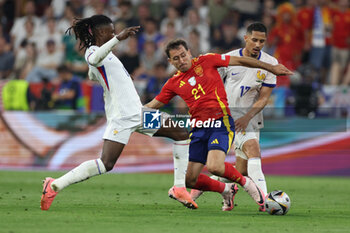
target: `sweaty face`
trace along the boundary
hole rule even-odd
[[[246,54],[245,55],[256,58],[259,56],[260,52],[264,46],[266,41],[266,32],[252,31],[251,35],[249,32],[244,38],[246,43],[245,49]]]
[[[178,70],[182,72],[185,72],[190,69],[192,65],[191,60],[192,60],[192,56],[189,50],[186,50],[181,44],[178,48],[172,49],[169,52],[169,56],[168,61]]]

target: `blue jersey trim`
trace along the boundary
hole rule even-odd
[[[103,66],[97,67],[97,68],[100,73],[102,76],[104,80],[108,90],[109,90],[109,85],[105,69],[106,68],[102,65]]]
[[[242,47],[239,51],[240,56],[243,57],[243,49]],[[260,60],[261,56],[261,54],[263,53],[259,52],[259,55],[257,59]]]
[[[277,85],[276,84],[272,84],[262,83],[262,86],[271,87],[269,88],[273,88]]]
[[[259,52],[259,55],[257,59],[260,60],[261,56],[261,54],[263,53]]]

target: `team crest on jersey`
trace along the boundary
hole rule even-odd
[[[188,81],[191,86],[195,86],[196,84],[196,80],[194,76],[192,76]]]
[[[201,65],[197,65],[199,66],[194,67],[194,70],[196,74],[197,75],[201,77],[203,76],[203,69]]]
[[[257,76],[258,80],[255,81],[260,82],[261,82],[265,80],[266,74],[260,72],[262,71],[260,70],[257,71]]]

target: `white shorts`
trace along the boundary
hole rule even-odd
[[[133,132],[137,132],[142,134],[147,135],[152,137],[159,129],[147,129],[143,128],[142,122],[141,115],[135,115],[126,119],[115,119],[117,120],[112,119],[111,121],[107,123],[107,125],[103,138],[109,140],[121,143],[126,145],[128,142],[130,137]],[[166,120],[170,116],[166,113],[161,113],[164,120]]]
[[[246,160],[248,160],[248,158],[242,149],[245,142],[252,139],[256,139],[258,142],[259,143],[260,132],[259,130],[253,131],[250,130],[250,131],[243,133],[241,132],[236,134],[235,137],[234,141],[235,149],[235,153],[236,157],[240,157]]]

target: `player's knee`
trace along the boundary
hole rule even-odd
[[[186,129],[181,128],[175,131],[177,132],[173,134],[173,140],[178,141],[187,140],[189,137],[189,135]]]
[[[261,156],[259,145],[256,141],[257,140],[248,140],[248,141],[244,143],[243,148],[242,148],[244,153],[246,154],[248,158],[256,158],[256,157],[260,158]]]
[[[224,167],[222,165],[214,164],[207,164],[207,167],[208,171],[214,175],[218,175],[219,176],[223,175],[224,171]]]

